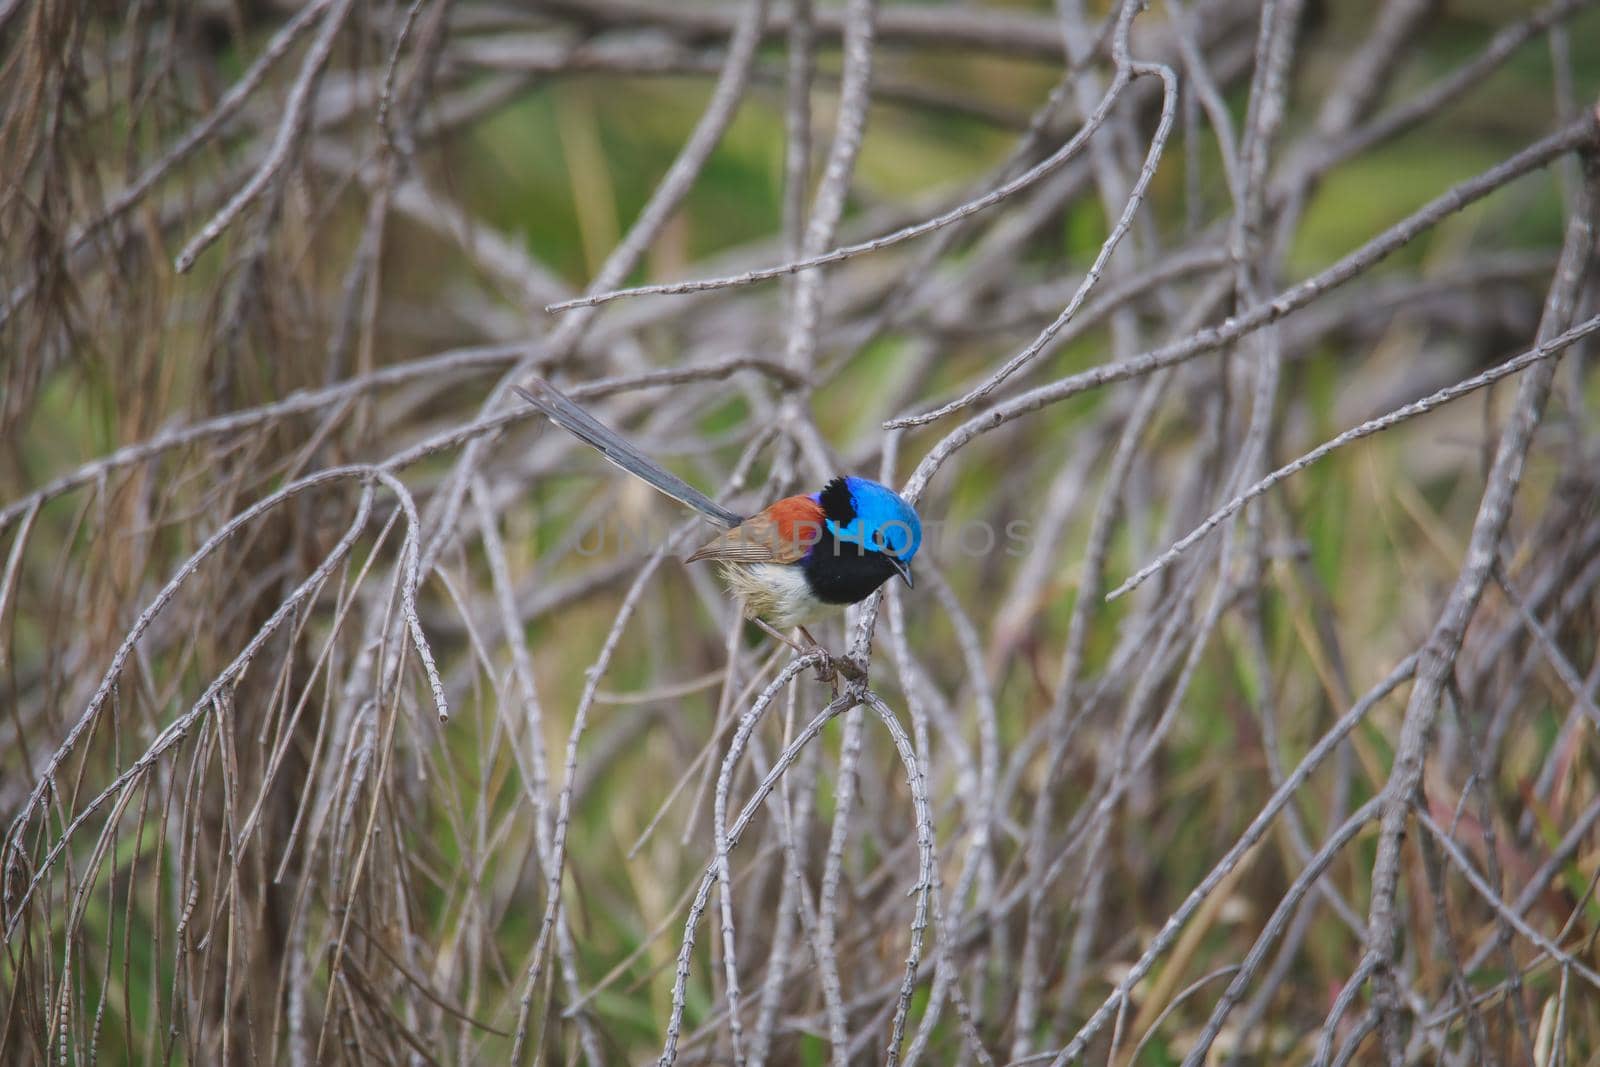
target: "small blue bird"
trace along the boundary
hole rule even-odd
[[[923,539],[918,513],[899,494],[872,480],[851,476],[834,477],[819,492],[786,497],[747,517],[728,510],[667,471],[544,380],[536,379],[531,390],[515,388],[524,400],[624,470],[699,512],[725,531],[689,555],[685,561],[716,560],[731,591],[743,601],[746,614],[760,624],[764,619],[779,627],[797,627],[814,648],[818,644],[804,627],[832,611],[863,600],[896,574],[912,587],[911,563]],[[780,632],[762,626],[779,639],[800,648]]]

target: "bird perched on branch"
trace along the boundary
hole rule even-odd
[[[515,388],[523,399],[618,466],[668,496],[698,511],[724,531],[689,555],[684,562],[711,560],[721,564],[722,576],[732,592],[743,601],[745,613],[774,636],[801,651],[809,651],[770,626],[796,627],[815,650],[821,648],[804,626],[865,598],[895,575],[913,586],[911,564],[923,537],[918,513],[899,494],[872,480],[851,476],[835,476],[819,492],[783,498],[747,517],[724,508],[665,469],[547,382],[536,379],[530,389]],[[844,664],[845,673],[856,675],[860,670]]]

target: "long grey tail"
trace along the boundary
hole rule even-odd
[[[664,494],[695,509],[717,524],[729,528],[741,525],[743,517],[721,506],[647,457],[615,431],[601,423],[581,407],[543,379],[533,379],[531,390],[513,386],[515,392],[561,427],[600,452],[613,464],[643,480]]]

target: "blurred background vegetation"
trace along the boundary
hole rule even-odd
[[[391,469],[421,513],[414,531],[394,487],[356,475],[298,490],[296,480],[348,464],[376,464],[498,412],[502,380],[537,371],[589,394],[606,417],[707,490],[744,469],[733,507],[815,486],[806,442],[781,407],[796,397],[839,468],[900,481],[968,413],[899,433],[881,424],[961,395],[1026,346],[1064,307],[1122,210],[1086,156],[947,234],[892,247],[827,267],[814,361],[792,359],[794,279],[614,302],[569,335],[544,305],[583,293],[645,210],[706,109],[743,4],[600,1],[112,3],[0,1],[0,223],[5,297],[0,342],[0,814],[5,826],[0,1062],[646,1061],[665,1041],[689,898],[714,853],[711,798],[733,723],[789,655],[741,624],[709,576],[602,537],[625,523],[670,529],[682,516],[569,442],[523,418]],[[1145,377],[1078,394],[973,440],[934,476],[918,507],[946,525],[1028,523],[1026,550],[975,555],[939,538],[917,589],[883,611],[872,656],[874,687],[914,733],[932,801],[946,929],[929,928],[906,1040],[929,1062],[1015,1061],[1067,1045],[1329,725],[1425,642],[1459,573],[1515,386],[1487,389],[1337,453],[1273,490],[1219,560],[1219,537],[1133,596],[1097,599],[1224,502],[1250,420],[1258,352],[1247,339],[1184,363],[1138,416]],[[1502,548],[1504,582],[1486,593],[1434,734],[1421,802],[1509,902],[1534,886],[1526,922],[1598,970],[1595,714],[1600,387],[1585,343],[1566,354]],[[1589,113],[1600,96],[1600,4],[1328,2],[1293,9],[1283,126],[1269,150],[1265,293],[1315,275],[1445,192]],[[911,791],[890,737],[858,712],[829,724],[732,857],[745,1024],[734,1046],[716,904],[689,954],[681,1059],[817,1063],[884,1059],[919,879]],[[1200,1036],[1226,985],[1315,849],[1389,780],[1406,702],[1403,685],[1365,717],[1139,983],[1119,1020],[1087,1034],[1094,1062],[1312,1061],[1324,1036],[1359,1062],[1382,1062],[1362,975],[1348,1016],[1327,1017],[1361,963],[1378,826],[1367,825],[1336,856],[1219,1036]],[[1456,212],[1284,320],[1261,474],[1343,430],[1530,349],[1582,180],[1571,152]],[[934,216],[985,191],[1021,144],[1026,165],[1052,154],[1083,122],[1078,103],[1040,110],[1063,77],[1062,26],[1081,18],[1095,87],[1110,81],[1115,4],[883,3],[864,135],[834,247]],[[1159,0],[1133,20],[1133,56],[1173,64],[1181,87],[1176,125],[1128,236],[1079,319],[992,403],[1220,324],[1255,303],[1227,285],[1234,207],[1217,138]],[[1416,826],[1405,851],[1399,945],[1408,1055],[1425,1062],[1600,1062],[1600,998],[1525,936],[1503,927],[1450,861],[1433,870]],[[718,276],[795,259],[785,177],[791,44],[782,23],[761,44],[735,116],[622,283]],[[1185,7],[1238,138],[1249,125],[1261,3],[1195,0]],[[813,189],[836,127],[847,7],[819,1],[809,129]],[[734,780],[733,811],[830,693],[808,673],[780,695]],[[1127,190],[1156,128],[1160,85],[1142,77],[1091,141]],[[1415,9],[1365,108],[1335,134],[1319,124],[1390,9]],[[1089,544],[1102,507],[1114,516],[1074,688],[1059,692]],[[417,614],[452,714],[443,724],[399,595],[411,550],[422,556]],[[1368,144],[1355,138],[1503,45],[1481,76]],[[237,191],[264,182],[185,273],[173,261]],[[757,367],[654,386],[650,373],[732,359],[772,361],[806,383]],[[192,565],[194,553],[234,516],[279,490],[290,494]],[[568,790],[560,911],[546,910],[563,786]],[[1352,145],[1287,204],[1298,163]],[[298,125],[296,90],[323,35],[329,50]],[[944,934],[961,1005],[932,978]],[[1113,482],[1118,441],[1138,417],[1131,457]],[[1228,588],[1215,629],[1201,625],[1209,596]],[[282,56],[248,79],[296,19]],[[1149,286],[1137,278],[1208,253]]]

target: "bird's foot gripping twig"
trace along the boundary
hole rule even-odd
[[[807,643],[803,645],[778,630],[759,618],[751,618],[753,622],[764,631],[803,655],[816,655],[820,657],[817,666],[818,677],[825,683],[838,689],[837,680],[841,675],[850,682],[866,682],[867,671],[852,659],[831,653],[803,627],[796,627]]]
[[[825,680],[837,688],[835,675],[841,675],[851,682],[864,683],[868,676],[863,666],[847,656],[836,656],[831,653],[814,638],[804,626],[796,627],[810,645],[809,651],[820,652],[824,658],[819,667],[819,672]]]

